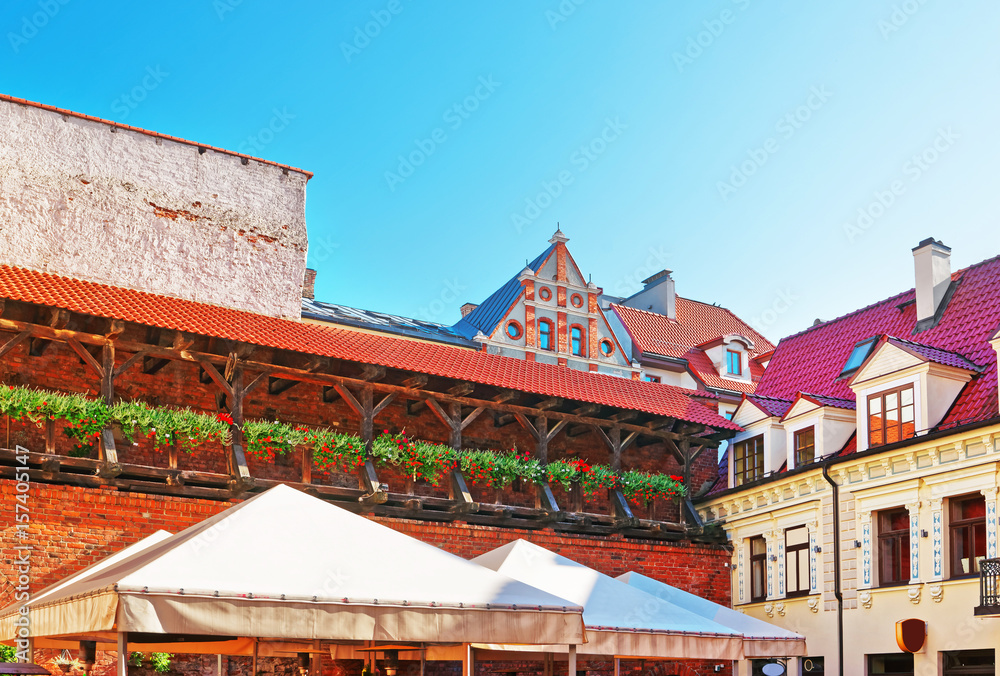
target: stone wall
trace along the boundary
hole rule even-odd
[[[0,263],[275,316],[299,318],[306,257],[305,192],[307,173],[75,114],[0,98]]]

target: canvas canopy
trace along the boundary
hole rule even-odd
[[[664,601],[741,633],[744,638],[743,647],[746,658],[769,657],[791,657],[807,655],[805,639],[803,636],[747,615],[635,572],[630,572],[616,578],[631,587],[652,595]]]
[[[736,660],[743,658],[742,637],[738,632],[697,614],[661,600],[625,583],[524,540],[517,540],[474,559],[475,563],[583,606],[583,617],[587,630],[588,642],[577,649],[580,654],[643,658],[682,658]],[[498,645],[498,641],[482,648],[490,650],[523,650],[523,647]],[[558,651],[558,647],[550,646],[547,650]]]
[[[51,637],[83,637],[106,632],[203,637],[257,638],[266,637],[300,640],[458,642],[504,641],[514,643],[579,644],[585,640],[580,606],[483,567],[286,486],[278,486],[177,534],[154,536],[36,595],[29,603],[32,636]],[[15,637],[18,605],[0,611],[0,641]]]

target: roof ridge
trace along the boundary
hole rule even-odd
[[[36,108],[43,110],[112,126],[121,129],[132,131],[157,138],[168,140],[242,158],[259,162],[303,174],[309,178],[313,178],[313,173],[300,168],[226,149],[130,125],[58,107],[0,93],[0,100]]]
[[[901,292],[839,316],[830,320],[825,321],[784,337],[779,342],[791,339],[826,326],[835,323],[889,302],[908,294],[915,292],[915,288],[911,288]],[[952,279],[963,276],[970,270],[989,264],[996,261],[1000,261],[1000,254],[999,255],[971,264],[952,273]]]

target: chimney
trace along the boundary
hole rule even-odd
[[[478,304],[470,303],[465,303],[460,307],[461,315],[463,318],[465,317],[478,307]]]
[[[915,330],[923,330],[932,326],[935,318],[941,310],[951,283],[951,266],[950,257],[951,249],[933,238],[922,240],[913,250],[915,273],[916,307],[918,324]]]
[[[315,295],[315,291],[314,291],[316,275],[317,274],[316,270],[307,268],[305,271],[302,287],[302,298],[314,299]]]
[[[663,270],[642,281],[645,288],[633,297],[636,303],[627,303],[634,307],[665,315],[671,319],[676,319],[676,302],[675,283],[671,276],[671,270]]]

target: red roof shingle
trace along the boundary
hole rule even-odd
[[[707,387],[747,393],[752,393],[764,370],[753,358],[772,350],[773,344],[726,308],[676,297],[676,319],[672,320],[664,315],[617,304],[611,305],[638,349],[643,352],[687,360],[692,371]],[[707,355],[699,346],[718,338],[734,334],[742,335],[753,341],[754,349],[750,351],[751,382],[722,378]]]
[[[718,429],[740,430],[738,426],[691,398],[690,393],[682,388],[637,381],[485,353],[462,348],[283,319],[90,282],[0,264],[0,298],[45,305],[91,315],[260,345],[479,383],[504,388],[634,410],[699,423]]]

